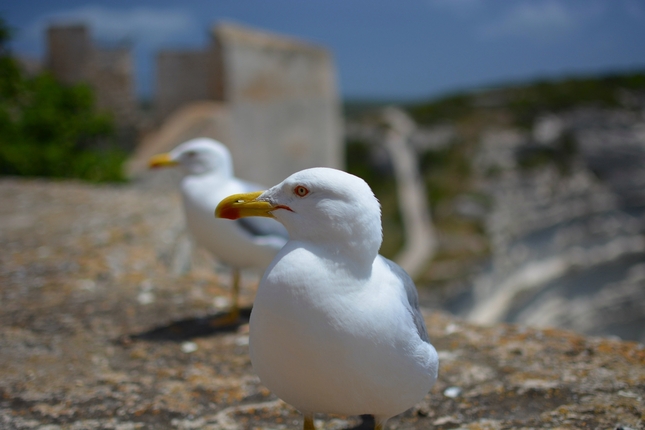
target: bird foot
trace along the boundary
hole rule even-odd
[[[218,328],[226,328],[237,325],[241,324],[240,318],[240,314],[239,310],[232,310],[222,315],[219,315],[211,319],[209,323],[211,327]]]

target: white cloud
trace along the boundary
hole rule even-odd
[[[139,8],[121,11],[107,9],[99,7],[82,8],[60,17],[61,20],[77,20],[85,22],[92,28],[92,32],[101,39],[135,38],[138,42],[148,45],[155,45],[189,33],[194,30],[196,26],[191,15],[184,11],[178,10],[159,10],[147,8]],[[55,22],[61,22],[57,18]]]
[[[106,8],[99,6],[88,6],[79,8],[57,12],[40,17],[16,35],[16,47],[23,46],[32,51],[36,45],[41,52],[44,41],[44,30],[51,24],[85,23],[89,26],[93,38],[99,41],[110,42],[117,42],[127,40],[141,47],[156,49],[177,40],[197,35],[204,30],[191,14],[186,11],[178,9],[155,9],[142,7],[123,10]]]
[[[580,16],[566,8],[562,2],[553,0],[545,1],[524,1],[520,3],[515,3],[511,9],[506,10],[502,16],[480,28],[480,35],[490,38],[495,38],[511,36],[521,36],[547,40],[559,35],[577,26]]]

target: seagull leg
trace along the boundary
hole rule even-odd
[[[239,303],[240,287],[240,282],[241,274],[240,269],[236,268],[232,268],[232,296],[231,300],[232,302],[230,314],[231,320],[234,322],[238,320],[240,313]]]
[[[309,413],[305,413],[307,414],[304,414],[304,419],[303,430],[315,430],[313,415],[314,414]]]
[[[223,328],[234,325],[238,322],[240,315],[239,299],[240,291],[240,283],[241,273],[239,268],[232,268],[232,284],[231,289],[232,293],[230,310],[225,314],[218,317],[210,322],[210,325],[217,328]]]
[[[387,420],[387,418],[385,419],[380,418],[375,416],[374,418],[375,424],[374,429],[377,430],[384,430],[385,428],[385,424]]]

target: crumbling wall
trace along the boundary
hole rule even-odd
[[[88,80],[88,68],[93,48],[88,28],[83,25],[71,25],[69,26],[53,26],[47,29],[47,67],[56,79],[65,84],[71,85]]]
[[[163,51],[157,59],[156,117],[162,121],[159,130],[163,130],[166,121],[172,121],[174,130],[182,128],[177,113],[193,104],[200,104],[206,101],[220,101],[227,110],[228,125],[220,122],[225,131],[219,132],[211,128],[206,136],[188,120],[177,135],[184,138],[209,137],[220,139],[223,134],[227,137],[223,142],[231,150],[237,176],[267,185],[275,184],[296,171],[311,167],[322,166],[341,168],[343,164],[340,105],[336,87],[333,59],[328,51],[321,47],[304,42],[231,24],[219,24],[212,30],[212,37],[208,47],[198,51]],[[161,133],[151,133],[145,140],[145,147],[168,151],[168,139],[156,143],[155,138]],[[145,166],[145,160],[139,159],[144,152],[138,151],[129,166]],[[130,173],[141,178],[142,171],[135,167]],[[182,142],[173,140],[174,146]]]
[[[110,48],[106,49],[96,46],[92,41],[90,31],[86,25],[74,25],[52,26],[47,29],[47,67],[60,82],[70,85],[81,83],[88,83],[94,90],[98,107],[113,114],[118,128],[131,127],[139,122],[139,116],[134,85],[134,66],[130,48],[126,47]]]
[[[93,49],[89,68],[88,81],[95,91],[97,105],[99,109],[112,112],[117,123],[122,125],[135,123],[138,114],[134,86],[134,68],[133,61],[129,48],[116,48],[112,49]]]
[[[157,58],[155,116],[160,131],[170,116],[193,103],[221,102],[228,112],[223,132],[209,128],[209,135],[203,136],[203,127],[195,128],[192,120],[186,122],[185,128],[174,134],[183,138],[228,136],[224,143],[231,149],[237,174],[244,178],[269,185],[277,183],[295,171],[318,166],[342,168],[343,162],[340,104],[337,92],[333,59],[326,49],[306,42],[230,24],[220,24],[213,29],[210,44],[202,50],[186,51],[162,51]],[[82,25],[51,27],[48,31],[48,65],[60,82],[71,84],[87,81],[95,90],[99,107],[113,113],[120,128],[141,128],[142,118],[137,106],[134,88],[134,67],[130,48],[102,49],[93,44],[88,28]],[[166,139],[161,143],[151,142],[150,137],[158,133],[146,133],[146,147],[167,149],[167,142],[182,143]],[[140,166],[146,164],[137,158],[143,153],[138,151],[129,165]],[[175,117],[173,128],[182,129]]]
[[[236,170],[249,179],[262,183],[276,184],[293,172],[315,166],[342,167],[341,122],[333,61],[330,53],[321,47],[285,37],[258,31],[231,24],[219,24],[213,31],[218,55],[221,59],[225,102],[229,105],[232,119],[230,148],[236,164]]]
[[[211,81],[215,79],[215,58],[212,50],[196,50],[194,51],[162,51],[157,55],[155,93],[155,110],[157,118],[163,120],[179,108],[191,102],[210,100],[218,100],[213,89],[214,85]]]

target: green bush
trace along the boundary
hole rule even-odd
[[[497,86],[487,90],[464,92],[421,103],[415,103],[406,107],[417,123],[424,125],[449,122],[457,122],[466,118],[480,116],[487,111],[498,111],[511,120],[514,125],[524,128],[530,128],[535,118],[545,113],[556,113],[579,107],[590,106],[602,108],[626,108],[621,99],[621,92],[638,93],[645,91],[645,72],[641,71],[620,73],[612,73],[599,76],[573,77],[554,80],[541,80],[525,84]]]
[[[62,178],[77,178],[92,181],[123,181],[122,164],[127,154],[114,146],[114,125],[110,116],[96,112],[93,93],[87,85],[64,86],[45,73],[30,78],[24,74],[15,60],[10,55],[7,48],[10,33],[4,21],[0,20],[0,175],[39,176]]]

